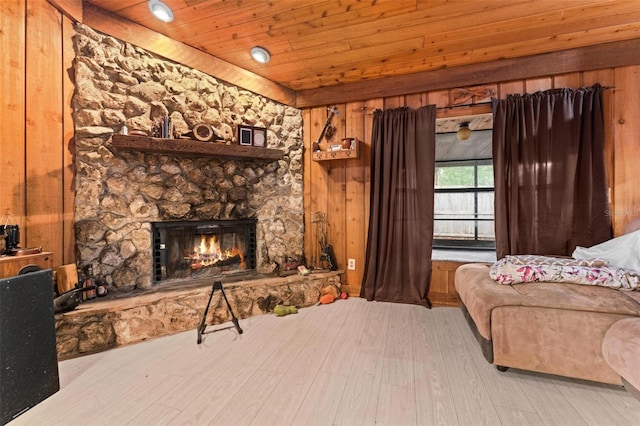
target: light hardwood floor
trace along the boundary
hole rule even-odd
[[[514,370],[501,373],[485,361],[458,307],[429,309],[417,306],[375,302],[353,298],[328,305],[301,309],[298,314],[281,317],[266,315],[239,320],[244,332],[241,336],[228,324],[208,327],[203,343],[197,346],[195,330],[59,363],[62,390],[13,421],[10,425],[248,425],[349,425],[353,424],[422,425],[640,425],[640,402],[619,387]]]

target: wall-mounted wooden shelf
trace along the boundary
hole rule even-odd
[[[133,135],[126,135],[114,134],[112,140],[112,146],[119,149],[146,152],[174,154],[177,155],[199,155],[240,159],[254,159],[277,160],[282,159],[284,155],[283,150],[258,147],[235,145],[230,145],[219,143],[205,142],[183,139],[164,139]]]
[[[312,152],[312,159],[315,161],[329,161],[338,160],[357,159],[359,156],[359,140],[353,140],[353,149],[348,149],[320,151],[316,151]]]

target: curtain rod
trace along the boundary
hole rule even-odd
[[[486,102],[482,102],[471,104],[453,105],[441,107],[436,107],[436,110],[448,110],[456,108],[469,108],[475,106],[486,105],[490,105],[492,104],[491,100]],[[617,86],[601,86],[603,90],[615,89]],[[362,106],[357,110],[363,111],[372,107]],[[373,112],[370,112],[366,115],[373,115]],[[552,89],[545,89],[548,90],[554,90]],[[557,89],[562,89],[561,87]],[[375,108],[378,109],[380,108]]]

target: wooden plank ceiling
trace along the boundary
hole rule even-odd
[[[86,2],[189,45],[296,91],[313,89],[390,76],[396,76],[510,58],[514,58],[616,41],[640,38],[640,0],[270,0],[162,0],[174,10],[175,20],[165,24],[150,15],[147,0],[84,0]],[[272,61],[265,65],[254,62],[248,54],[252,46],[263,46],[272,54]]]

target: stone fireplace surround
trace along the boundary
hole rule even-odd
[[[74,70],[76,91],[73,101],[75,128],[76,241],[78,267],[92,264],[94,274],[104,277],[110,289],[110,297],[82,304],[72,312],[56,315],[58,357],[62,359],[194,328],[202,315],[211,286],[211,282],[187,282],[181,287],[152,285],[151,222],[255,218],[257,222],[256,272],[264,275],[225,284],[226,293],[239,318],[270,312],[277,302],[301,307],[313,305],[328,287],[334,292],[340,289],[340,271],[315,274],[308,276],[265,277],[291,256],[302,258],[304,241],[301,111],[227,84],[201,72],[153,55],[140,48],[97,32],[82,24],[76,24]],[[178,131],[184,133],[200,122],[210,124],[226,144],[236,143],[235,128],[240,124],[267,128],[267,147],[283,150],[283,160],[241,160],[118,150],[111,146],[112,135],[126,125],[129,130],[140,129],[150,134],[153,123],[169,115]],[[220,303],[214,300],[207,323],[216,324],[229,320]]]
[[[79,23],[74,38],[76,92],[74,98],[76,186],[76,234],[79,267],[93,264],[94,273],[105,278],[112,290],[149,289],[152,285],[152,271],[150,222],[173,220],[257,219],[257,238],[256,271],[268,274],[284,262],[287,256],[301,257],[303,253],[304,223],[302,161],[302,111],[227,84],[199,71],[155,56],[133,45],[99,33]],[[150,134],[153,123],[168,115],[180,133],[185,133],[199,123],[209,123],[228,145],[236,142],[235,128],[241,124],[267,128],[267,147],[283,150],[283,160],[239,160],[191,155],[182,156],[119,150],[111,146],[112,135],[126,125],[129,130],[140,129]]]

